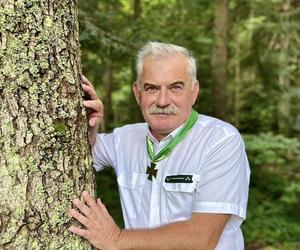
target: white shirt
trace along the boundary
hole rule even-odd
[[[187,136],[178,144],[167,158],[157,163],[156,168],[158,169],[157,176],[150,181],[147,178],[146,170],[150,163],[146,145],[146,135],[149,135],[154,144],[155,153],[159,152],[178,132],[181,126],[159,142],[152,136],[146,123],[135,124],[117,128],[111,134],[98,134],[93,150],[94,166],[97,172],[107,166],[112,166],[115,170],[119,188],[121,203],[125,225],[126,229],[152,228],[173,222],[190,219],[193,213],[211,213],[232,214],[223,231],[216,249],[225,250],[236,250],[244,249],[243,237],[240,228],[241,223],[245,219],[248,196],[248,190],[250,170],[243,141],[237,130],[231,125],[220,120],[204,115],[200,115],[198,120]],[[192,181],[186,182],[182,179],[192,176]],[[179,183],[173,182],[181,174]]]

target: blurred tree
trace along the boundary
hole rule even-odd
[[[79,197],[82,191],[87,190],[94,195],[94,177],[88,139],[85,111],[82,105],[82,94],[80,84],[80,56],[78,36],[77,7],[75,1],[65,0],[53,2],[49,1],[1,1],[0,8],[0,149],[0,249],[91,249],[91,245],[81,238],[73,235],[66,230],[72,222],[67,215],[72,199]]]
[[[227,74],[228,36],[228,31],[229,27],[228,20],[229,11],[228,6],[228,0],[219,0],[214,4],[216,4],[215,8],[214,31],[214,47],[213,45],[211,64],[212,69],[213,89],[212,95],[213,101],[213,115],[221,119],[225,119],[226,101],[226,92]]]
[[[142,10],[141,0],[134,0],[133,7],[134,12],[133,13],[133,24],[137,24],[132,27],[132,32],[136,39],[140,39],[138,36],[140,28],[139,27],[141,22],[142,22],[141,18]],[[135,98],[133,91],[130,88],[130,96],[128,102],[129,102],[128,109],[132,111],[131,119],[130,123],[131,122],[135,123],[143,121],[143,118],[136,101]],[[136,67],[136,62],[135,57],[132,57],[131,62],[131,84],[135,82],[137,78]]]
[[[105,80],[106,86],[106,94],[104,97],[105,116],[104,119],[103,123],[101,125],[103,130],[105,131],[107,127],[110,127],[113,122],[113,115],[112,102],[113,82],[113,76],[114,64],[112,56],[112,51],[113,49],[111,44],[108,49],[108,55],[106,59],[107,61],[106,66],[107,64],[106,70],[106,74],[107,76]]]
[[[282,3],[282,11],[279,23],[281,30],[279,37],[279,61],[281,65],[278,76],[278,80],[279,88],[280,92],[278,100],[278,128],[280,133],[287,135],[291,135],[292,124],[291,109],[291,102],[289,93],[289,89],[291,84],[290,82],[289,69],[290,55],[289,51],[290,43],[290,36],[291,36],[289,27],[290,21],[289,13],[291,8],[291,1],[287,0]]]

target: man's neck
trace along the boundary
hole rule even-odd
[[[155,131],[150,128],[149,129],[153,137],[159,142],[170,135],[171,133],[173,138],[175,135],[176,137],[176,135],[181,128],[182,128],[183,124],[180,125],[180,126],[173,130],[168,133],[160,133],[156,131]]]
[[[153,131],[150,129],[151,133],[155,139],[159,142],[163,139],[169,135],[169,133],[164,134]]]

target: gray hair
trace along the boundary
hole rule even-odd
[[[136,66],[137,74],[137,82],[140,89],[141,85],[141,76],[143,68],[144,61],[149,57],[156,59],[161,59],[161,58],[176,54],[184,56],[186,58],[188,66],[187,70],[188,74],[193,86],[196,81],[196,60],[186,48],[172,44],[168,43],[153,42],[149,42],[141,48],[137,55],[137,62]]]

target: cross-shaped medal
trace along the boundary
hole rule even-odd
[[[147,166],[147,169],[146,174],[148,174],[148,180],[152,181],[152,177],[156,177],[158,169],[155,169],[156,164],[152,162],[151,163],[151,167]]]

